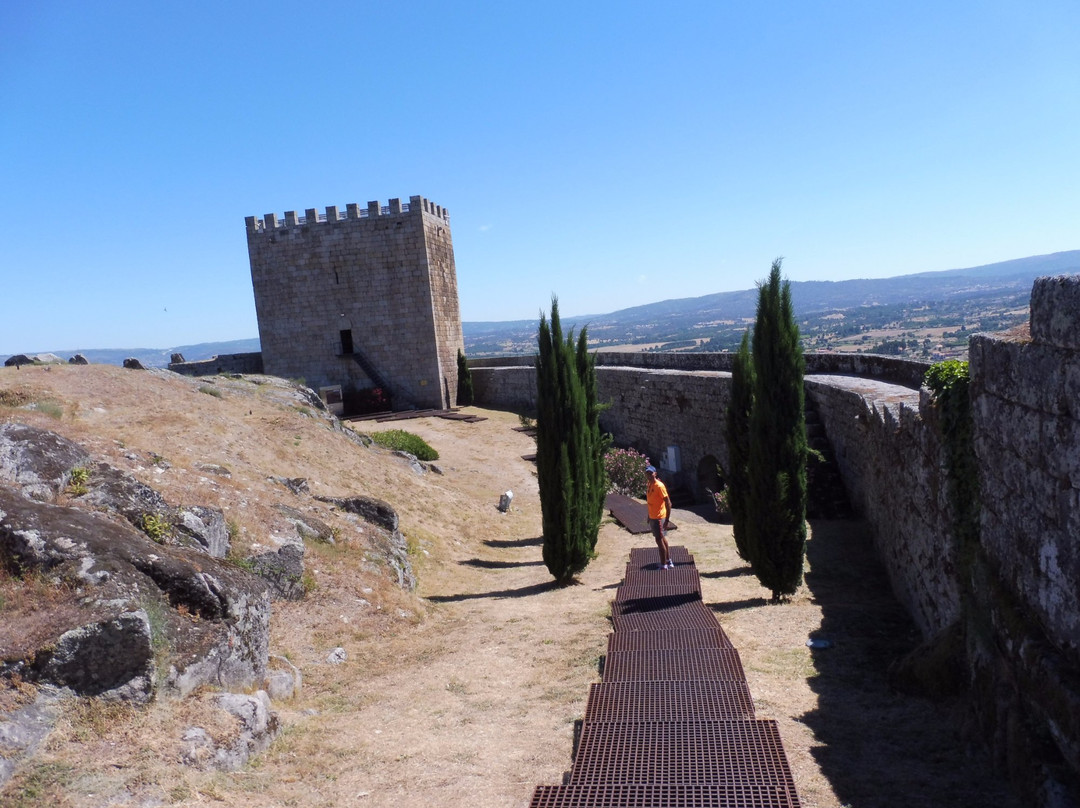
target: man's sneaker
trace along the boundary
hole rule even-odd
[[[669,560],[667,563],[666,568],[669,569],[673,569],[675,565],[674,565],[673,561]]]

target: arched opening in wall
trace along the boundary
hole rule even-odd
[[[722,490],[727,485],[720,472],[718,461],[713,455],[707,455],[699,461],[697,468],[698,496],[702,501],[708,501],[712,493]]]

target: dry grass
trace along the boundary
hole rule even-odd
[[[285,729],[270,750],[240,773],[214,773],[179,764],[180,733],[194,724],[226,738],[231,726],[212,706],[209,690],[183,702],[161,701],[144,710],[110,713],[97,704],[72,711],[43,749],[0,794],[4,806],[195,805],[265,806],[412,805],[526,806],[536,784],[558,782],[570,763],[574,721],[580,718],[610,629],[608,604],[621,578],[629,550],[648,541],[607,522],[601,530],[597,557],[573,587],[555,588],[540,559],[539,506],[533,467],[519,457],[534,448],[511,413],[484,412],[490,420],[475,424],[420,418],[404,425],[439,450],[444,474],[418,475],[381,450],[356,447],[265,385],[216,378],[222,398],[199,393],[200,381],[100,366],[0,371],[0,392],[18,382],[32,397],[57,399],[68,413],[61,421],[28,410],[0,409],[0,418],[18,418],[63,432],[158,488],[170,502],[203,503],[224,508],[243,546],[268,545],[289,526],[272,507],[278,500],[303,509],[319,506],[308,497],[296,497],[266,477],[306,477],[314,494],[379,496],[398,508],[420,581],[417,595],[401,592],[366,547],[362,526],[322,509],[317,514],[341,531],[335,546],[308,544],[307,565],[317,586],[306,602],[274,604],[271,653],[285,656],[304,672],[304,693],[294,702],[276,705]],[[729,528],[690,512],[677,512],[673,542],[689,547],[702,573],[704,597],[741,653],[759,716],[777,719],[803,802],[809,808],[1010,805],[984,759],[961,743],[949,707],[893,694],[885,684],[885,667],[915,641],[913,630],[891,597],[861,524],[815,523],[809,546],[807,584],[789,604],[774,606],[735,555]],[[510,514],[497,513],[498,496],[509,488],[516,494]],[[833,640],[828,650],[810,651],[804,643],[811,634]],[[338,645],[348,652],[345,663],[332,666],[325,658]],[[228,478],[199,471],[200,463],[228,466]],[[167,459],[170,468],[151,462],[151,452]]]

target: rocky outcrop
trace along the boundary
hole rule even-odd
[[[228,552],[228,536],[222,512],[202,506],[171,507],[158,492],[124,472],[94,460],[81,447],[54,433],[17,423],[0,424],[0,562],[25,574],[35,573],[71,590],[73,596],[52,605],[52,611],[35,615],[34,632],[19,632],[19,626],[6,625],[0,631],[0,671],[19,674],[25,679],[67,688],[78,694],[138,701],[148,701],[158,688],[184,693],[205,683],[246,688],[263,681],[267,666],[270,591],[265,583],[247,571],[220,560]],[[80,499],[80,509],[52,504],[64,490]]]
[[[407,544],[399,529],[399,520],[396,511],[386,502],[368,497],[332,498],[319,496],[314,499],[331,504],[370,523],[375,529],[371,538],[372,545],[397,576],[399,587],[411,591],[416,587],[416,579],[408,554]]]
[[[27,497],[41,501],[52,501],[67,485],[73,468],[86,466],[91,461],[88,453],[76,444],[54,433],[18,423],[0,424],[0,480],[15,486]]]
[[[235,726],[229,737],[218,741],[203,727],[192,727],[183,732],[181,758],[188,765],[225,771],[234,771],[244,767],[252,757],[264,751],[278,734],[280,726],[277,716],[270,708],[270,700],[266,692],[260,690],[252,695],[232,693],[223,694],[217,697],[217,707],[231,715]]]
[[[0,557],[20,570],[35,571],[75,592],[78,608],[68,620],[75,625],[59,623],[30,646],[8,636],[0,650],[0,671],[30,680],[67,687],[78,694],[145,701],[151,697],[157,684],[181,694],[206,683],[246,689],[265,677],[269,638],[270,597],[265,584],[250,573],[193,549],[160,545],[127,525],[69,508],[32,501],[0,486]]]

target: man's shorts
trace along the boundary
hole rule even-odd
[[[655,539],[659,541],[665,538],[666,532],[663,525],[665,520],[661,519],[654,519],[650,518],[648,520],[650,528]]]

